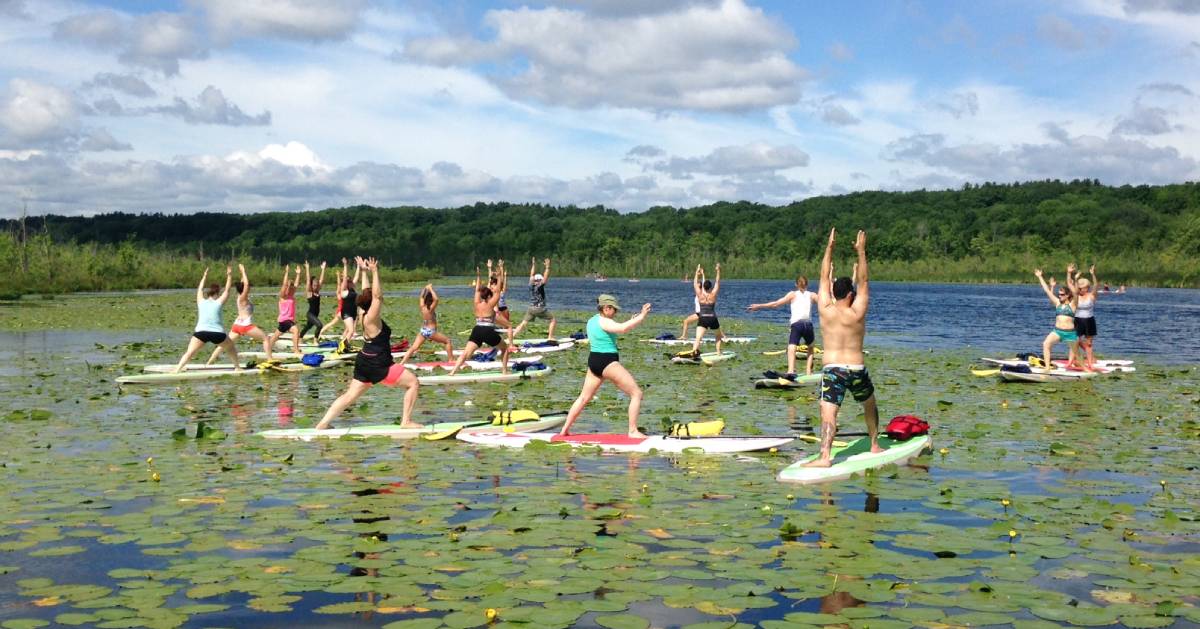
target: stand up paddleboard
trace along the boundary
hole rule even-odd
[[[1050,370],[1026,367],[1020,370],[1015,367],[1001,367],[998,373],[1001,380],[1007,382],[1035,382],[1039,383],[1052,382],[1072,382],[1095,377],[1102,374],[1098,372],[1093,372],[1055,368]]]
[[[499,371],[472,371],[468,373],[460,373],[453,375],[424,375],[418,376],[419,384],[424,385],[459,384],[501,382],[510,382],[543,377],[549,374],[552,370],[550,366],[545,366],[539,369],[530,368],[523,370],[512,370],[506,374]]]
[[[672,362],[678,364],[702,364],[711,365],[720,362],[726,361],[736,357],[736,353],[729,351],[719,353],[713,352],[700,354],[698,358],[692,358],[689,354],[685,356],[681,355],[676,355],[672,357]]]
[[[497,431],[498,427],[491,422],[469,421],[465,422],[444,422],[425,425],[419,428],[403,428],[397,424],[351,426],[344,428],[333,428],[318,430],[310,428],[300,428],[268,430],[257,433],[262,437],[274,439],[295,439],[307,441],[320,438],[363,437],[387,437],[395,439],[415,439],[424,434],[430,434],[447,431],[460,430],[459,434],[476,430]],[[565,422],[566,413],[557,413],[534,420],[518,422],[511,425],[507,429],[519,428],[522,432],[535,432],[554,428]]]
[[[763,378],[755,381],[755,389],[777,389],[800,388],[808,387],[821,381],[822,375],[819,371],[815,373],[806,375],[797,375],[795,379],[791,380],[783,377],[767,378]]]
[[[427,362],[409,363],[404,366],[409,368],[428,371],[439,369],[451,369],[456,363],[452,361],[438,361],[434,362]],[[501,361],[497,360],[487,361],[480,361],[468,360],[463,363],[463,367],[478,371],[487,370],[499,370],[502,366]],[[518,368],[542,362],[543,357],[538,355],[515,358],[510,357],[509,368]]]
[[[1102,370],[1135,371],[1133,360],[1095,360],[1094,365]],[[1019,358],[999,359],[986,357],[980,359],[982,362],[1003,367],[1006,366],[1011,367],[1025,365],[1030,365],[1030,361]],[[1052,359],[1052,364],[1056,366],[1065,368],[1068,364],[1068,361],[1064,359]]]
[[[930,435],[926,434],[917,436],[905,441],[896,441],[884,435],[879,436],[878,443],[885,451],[878,453],[870,453],[870,439],[865,437],[854,440],[841,447],[834,446],[831,451],[832,457],[832,465],[826,468],[804,467],[803,464],[817,459],[820,453],[814,454],[792,464],[781,471],[777,477],[780,481],[804,484],[812,484],[846,479],[855,474],[890,464],[903,465],[926,449],[931,447]]]
[[[675,338],[670,339],[641,339],[641,341],[655,344],[672,346],[675,345],[690,345],[694,343],[694,338],[689,339]],[[757,340],[757,337],[749,336],[726,336],[723,342],[734,343],[749,343]],[[715,342],[715,338],[707,336],[701,339],[701,343],[710,343]]]
[[[251,375],[280,372],[289,373],[298,373],[338,367],[346,363],[340,360],[327,360],[316,366],[311,366],[300,363],[287,363],[274,365],[270,367],[256,367],[237,370],[233,366],[226,365],[221,368],[211,368],[216,366],[207,366],[201,369],[189,369],[179,373],[147,373],[119,377],[115,380],[119,384],[149,384],[166,383],[234,376]]]
[[[676,453],[688,451],[712,454],[722,454],[761,451],[779,447],[791,441],[790,437],[715,437],[681,438],[658,436],[631,438],[626,435],[604,433],[561,436],[549,433],[515,432],[504,432],[493,430],[481,430],[458,434],[458,439],[480,445],[520,448],[534,441],[556,444],[560,443],[575,447],[599,447],[607,451],[647,453],[653,451]]]

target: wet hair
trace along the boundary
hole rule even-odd
[[[478,290],[479,297],[483,300],[489,300],[493,295],[493,291],[486,286],[481,286]]]
[[[807,277],[803,275],[798,275],[795,282],[797,286],[801,286],[807,289],[808,281]]]
[[[423,289],[421,295],[423,302],[427,308],[432,306],[433,300],[433,296],[432,292],[427,289]]]
[[[855,292],[852,280],[848,277],[840,277],[835,279],[832,286],[832,293],[835,300],[840,300]]]
[[[373,300],[373,289],[367,288],[361,293],[357,295],[356,304],[359,308],[365,308],[369,307]]]
[[[242,293],[244,289],[244,284],[242,281],[238,281],[234,283],[234,287],[237,293]]]
[[[712,281],[706,279],[703,283],[702,287],[705,291],[709,291],[712,289],[713,285]]]
[[[203,293],[204,298],[209,299],[213,298],[219,295],[221,291],[221,289],[219,285],[215,283],[212,283],[204,288]]]

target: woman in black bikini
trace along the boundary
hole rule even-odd
[[[502,373],[508,373],[508,359],[511,348],[500,335],[496,327],[495,310],[501,295],[507,288],[507,273],[502,268],[499,272],[499,282],[496,291],[480,283],[479,270],[477,266],[476,283],[477,289],[474,296],[474,314],[477,322],[463,351],[448,375],[455,375],[466,360],[470,359],[478,348],[485,345],[502,350]]]
[[[698,358],[700,354],[700,345],[705,334],[709,330],[715,331],[716,341],[716,353],[720,354],[724,336],[715,313],[715,306],[720,287],[720,263],[715,265],[715,281],[705,280],[703,268],[698,264],[693,280],[693,286],[699,307],[699,316],[696,326],[696,334],[692,352],[692,358]]]

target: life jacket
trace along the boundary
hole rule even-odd
[[[918,417],[911,415],[901,415],[893,418],[887,425],[884,432],[892,439],[900,441],[904,441],[916,436],[927,434],[930,428],[929,424]]]

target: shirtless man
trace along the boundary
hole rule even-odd
[[[836,229],[831,229],[827,247],[822,261],[819,292],[817,301],[823,333],[824,346],[820,409],[822,422],[820,457],[805,465],[812,467],[829,467],[831,463],[831,449],[837,427],[837,414],[848,390],[863,406],[872,452],[881,452],[878,442],[878,414],[873,385],[866,369],[862,351],[869,297],[865,231],[859,230],[855,244],[858,260],[855,276],[858,282],[856,295],[853,279],[844,277],[832,279],[832,254],[835,243]]]

